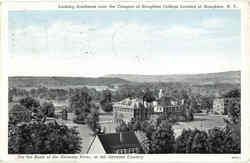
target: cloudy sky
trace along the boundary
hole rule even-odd
[[[154,11],[149,11],[31,11],[9,11],[9,31],[8,35],[9,57],[8,70],[10,76],[84,76],[95,77],[110,74],[148,74],[152,75],[161,74],[186,74],[216,72],[235,70],[240,70],[241,51],[240,40],[240,12],[235,10],[233,11],[226,10],[180,11]]]

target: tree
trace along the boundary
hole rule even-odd
[[[55,107],[53,103],[51,102],[44,102],[41,107],[41,110],[44,115],[48,117],[54,117],[55,115]]]
[[[212,109],[213,105],[213,98],[209,97],[205,97],[203,98],[202,99],[202,103],[203,109],[204,107],[207,111],[208,112]]]
[[[231,147],[233,153],[240,153],[241,135],[241,105],[240,100],[234,100],[236,101],[231,101],[229,105],[228,106],[227,111],[228,109],[228,115],[229,119],[227,120],[225,120],[227,124],[227,128],[230,130],[231,134],[231,138],[232,138],[234,143],[234,147]]]
[[[187,121],[191,121],[195,118],[194,117],[192,109],[187,109],[186,107],[185,112],[185,116]]]
[[[111,112],[113,110],[112,101],[112,95],[110,91],[111,90],[104,90],[102,93],[102,98],[100,102],[102,109],[106,112]]]
[[[108,112],[109,112],[113,111],[113,107],[112,103],[109,103],[105,102],[107,103],[102,103],[101,106],[103,110],[103,111]]]
[[[224,127],[226,128],[214,128],[209,130],[209,135],[208,139],[209,145],[210,153],[240,153],[240,143],[239,143],[233,138],[233,134],[230,128],[228,127]]]
[[[28,110],[23,106],[19,104],[16,104],[10,109],[9,114],[9,123],[12,124],[16,125],[17,123],[22,122],[27,122],[31,120],[31,111]]]
[[[70,107],[74,109],[76,108],[80,108],[83,112],[90,112],[90,103],[92,99],[91,96],[89,96],[87,92],[81,90],[79,91],[72,96],[70,98]]]
[[[233,89],[223,95],[223,97],[228,98],[232,98],[241,97],[241,93],[240,89]]]
[[[194,109],[192,109],[196,106],[194,106],[196,102],[193,101],[192,98],[189,98],[185,100],[184,105],[184,113],[187,121],[189,121],[193,120],[194,116],[193,118],[193,113]]]
[[[188,152],[188,148],[187,143],[189,139],[189,138],[192,134],[192,130],[188,129],[189,130],[183,129],[181,135],[176,138],[176,142],[175,146],[176,150],[175,148],[176,153],[184,153]]]
[[[143,101],[149,102],[149,103],[154,101],[155,99],[154,95],[153,97],[153,92],[148,89],[147,89],[143,97]]]
[[[107,89],[108,90],[104,90],[102,93],[102,96],[101,103],[112,102],[112,96],[111,91]]]
[[[9,103],[13,102],[13,96],[9,95],[8,97],[8,101]]]
[[[168,120],[168,116],[165,114],[161,114],[158,118],[157,116],[156,123],[157,121],[157,126],[161,124],[163,122],[161,121]]]
[[[141,129],[141,125],[140,121],[133,121],[129,122],[127,126],[128,126],[129,130],[134,131],[142,130]]]
[[[151,140],[153,132],[155,131],[155,126],[151,123],[147,122],[149,121],[144,121],[142,122],[141,123],[141,127],[142,131],[146,133],[146,136],[149,137],[147,138]]]
[[[115,127],[116,132],[125,132],[129,131],[129,129],[125,122],[123,121],[121,121],[116,128]]]
[[[32,111],[32,109],[37,108],[41,105],[40,104],[39,101],[31,97],[27,97],[23,98],[18,102],[26,108]]]
[[[61,125],[55,122],[45,123],[36,121],[32,121],[28,123],[21,123],[16,126],[9,127],[8,150],[8,154],[73,154],[80,153],[81,149],[81,139],[79,136],[79,132],[74,128],[69,128],[65,125]]]
[[[234,124],[240,123],[241,117],[241,105],[240,100],[236,101],[231,101],[233,102],[229,103],[228,108],[226,108],[228,112],[228,116],[229,116],[231,122]]]
[[[209,153],[208,134],[207,136],[207,133],[205,131],[201,131],[197,129],[195,129],[189,136],[187,141],[186,152],[187,153]]]
[[[186,130],[184,129],[181,134],[181,135],[176,138],[176,153],[228,153],[240,153],[240,143],[233,138],[233,131],[228,127],[222,128],[218,128],[214,127],[216,128],[211,129],[207,132],[198,130],[198,129],[191,130],[191,129]]]
[[[164,121],[157,129],[157,130],[153,132],[151,140],[151,148],[150,153],[154,153],[158,154],[162,153],[173,153],[174,151],[174,147],[175,141],[174,132],[171,125]]]
[[[76,116],[76,120],[79,121],[85,121],[86,116],[90,113],[91,103],[90,103],[92,99],[84,90],[79,90],[81,91],[77,91],[74,95],[71,96],[69,102],[70,100],[70,106],[71,110],[73,110]]]
[[[100,125],[98,124],[99,120],[99,116],[97,110],[92,110],[90,114],[87,115],[87,123],[89,127],[94,133],[95,134],[99,133],[100,131]]]
[[[137,139],[138,137],[138,140],[140,143],[144,152],[144,153],[148,154],[150,151],[151,142],[150,141],[146,135],[143,131],[137,131],[135,132]]]

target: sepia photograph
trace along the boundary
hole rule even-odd
[[[240,10],[81,10],[28,10],[8,11],[8,154],[241,154],[241,73],[242,69],[241,26],[241,15]]]

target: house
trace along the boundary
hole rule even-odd
[[[143,153],[142,147],[141,146],[134,132],[122,132],[118,133],[114,133],[102,134],[96,135],[91,144],[87,152],[87,154],[122,154]]]
[[[131,99],[133,98],[127,98],[119,102],[113,104],[113,118],[115,123],[120,123],[118,122],[123,121],[126,123],[130,122],[133,120],[138,120],[143,121],[141,120],[146,120],[150,119],[151,115],[153,111],[153,104],[142,100],[142,99],[137,98]]]
[[[224,114],[224,99],[222,98],[217,98],[213,100],[213,113],[218,114]]]
[[[222,114],[227,115],[228,113],[228,109],[230,104],[235,103],[240,103],[240,98],[238,97],[232,97],[228,98],[218,97],[220,98],[215,98],[213,101],[213,113],[218,114]]]

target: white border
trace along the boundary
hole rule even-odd
[[[144,156],[143,160],[135,159],[107,159],[103,160],[99,159],[96,160],[92,159],[80,159],[77,161],[82,161],[95,162],[100,160],[104,162],[123,161],[129,162],[133,161],[140,162],[166,162],[164,161],[173,162],[212,162],[246,162],[249,158],[249,139],[249,122],[248,118],[250,105],[248,101],[250,89],[247,84],[250,83],[249,77],[250,71],[248,67],[250,60],[249,49],[248,49],[247,41],[249,33],[247,31],[247,13],[248,8],[247,1],[241,1],[235,2],[239,7],[241,11],[241,43],[242,59],[241,82],[242,100],[241,111],[242,119],[241,126],[242,140],[241,138],[242,153],[240,154],[172,154],[162,155],[164,154],[158,154],[142,155]],[[5,1],[2,5],[2,10],[1,19],[2,17],[1,31],[2,35],[1,36],[2,51],[1,70],[1,82],[0,80],[1,88],[0,110],[1,120],[1,133],[0,140],[2,148],[0,148],[1,155],[0,159],[7,161],[8,160],[23,161],[27,162],[34,161],[34,159],[17,159],[17,155],[8,155],[8,148],[7,144],[8,140],[8,108],[8,75],[8,67],[7,63],[8,59],[8,11],[13,10],[68,10],[66,9],[58,9],[57,5],[62,3],[63,1],[57,2],[41,2],[43,1],[35,2],[7,2]],[[120,2],[116,1],[115,4],[120,3],[125,4],[132,3],[130,4],[138,3],[140,4],[145,3],[153,4],[150,2],[141,1],[129,2]],[[200,4],[225,4],[225,2],[208,2],[201,1]],[[112,3],[110,2],[99,2],[95,1],[93,2],[83,2],[81,3],[89,3],[93,4],[102,3]],[[53,159],[53,162],[61,162],[66,159]],[[155,1],[154,4],[160,4],[164,2]],[[183,4],[183,2],[170,2],[172,3]],[[232,1],[227,0],[226,4],[232,3]],[[52,159],[43,160],[35,159],[41,161],[48,161]],[[70,3],[78,3],[72,1]],[[185,2],[189,4],[193,2]],[[85,10],[91,10],[90,8]],[[68,161],[74,161],[69,159]],[[64,0],[64,5],[66,2]]]

